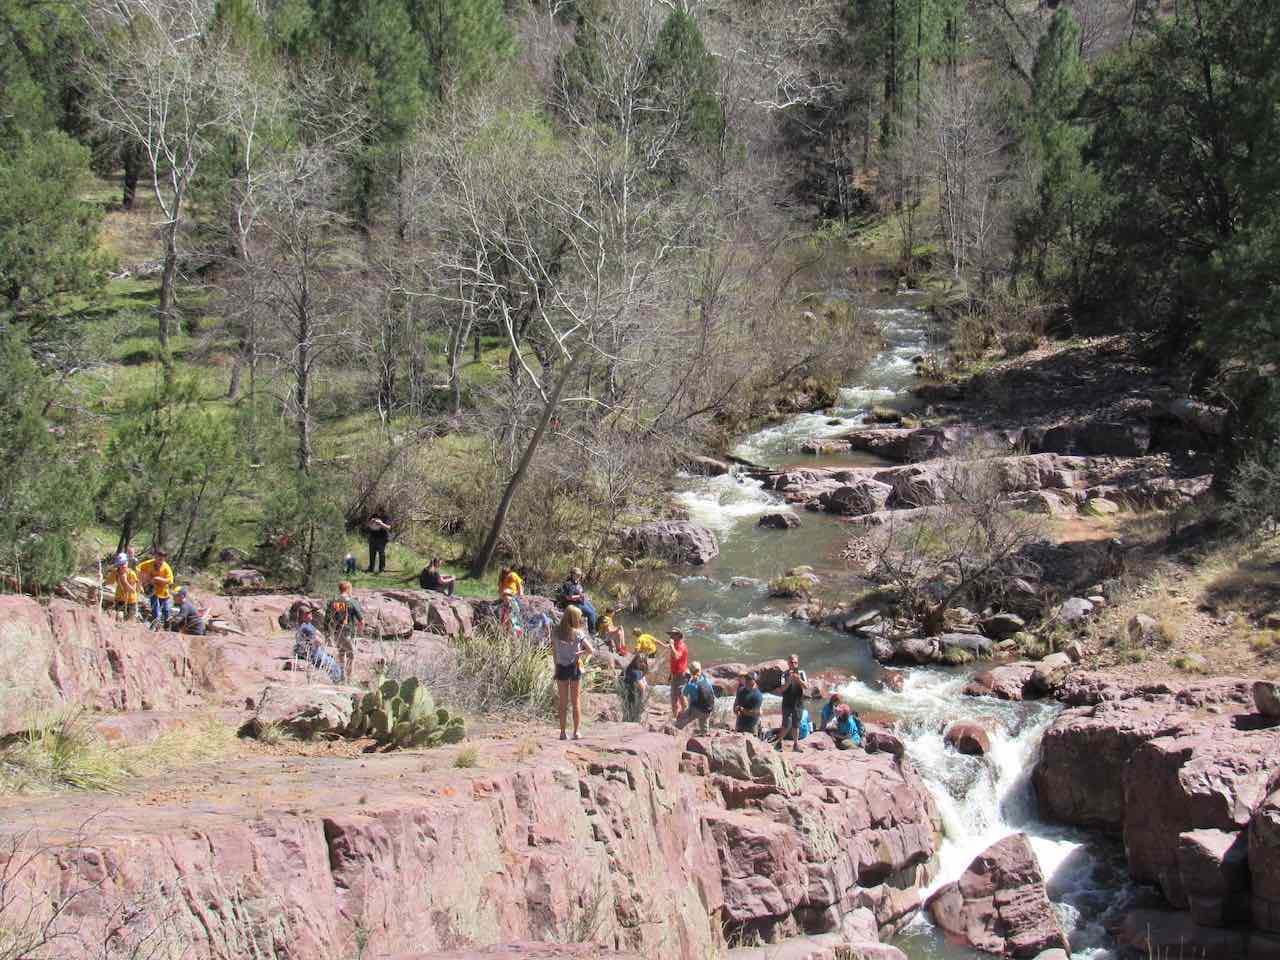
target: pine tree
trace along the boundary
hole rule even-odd
[[[724,129],[723,113],[716,94],[718,77],[715,62],[707,49],[696,20],[684,10],[675,10],[668,16],[657,36],[648,63],[647,80],[650,96],[674,115],[680,133],[693,142],[709,145],[718,142]]]

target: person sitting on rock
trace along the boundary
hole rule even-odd
[[[584,575],[581,568],[573,567],[570,572],[569,577],[559,588],[556,599],[558,604],[562,607],[573,605],[579,608],[586,619],[588,630],[593,637],[597,631],[597,613],[588,596],[582,582]]]
[[[695,661],[690,664],[690,678],[684,690],[688,705],[675,722],[675,726],[682,729],[690,723],[696,722],[698,732],[704,734],[708,732],[710,720],[714,712],[716,696],[715,691],[710,681],[702,672],[701,664]]]
[[[821,715],[821,726],[824,730],[828,729],[835,718],[838,710],[843,703],[843,696],[837,691],[831,693],[826,703],[824,704]]]
[[[863,742],[863,729],[860,719],[848,704],[840,704],[837,708],[834,716],[829,725],[824,725],[824,728],[839,749],[846,750],[856,746],[861,746]]]
[[[114,596],[113,611],[118,620],[127,622],[139,619],[139,609],[140,582],[137,572],[130,568],[127,555],[122,552],[115,556],[111,570],[107,573],[106,582],[114,584]]]
[[[626,656],[628,652],[625,629],[619,622],[619,615],[615,608],[606,608],[604,613],[599,619],[598,625],[604,646],[619,656]]]
[[[295,659],[304,661],[328,674],[333,683],[341,683],[344,677],[340,664],[323,648],[323,641],[313,622],[313,613],[309,606],[300,613],[301,621],[295,634],[293,653]]]
[[[782,726],[775,749],[782,751],[787,734],[791,735],[794,752],[800,752],[800,729],[808,676],[800,669],[797,655],[793,654],[788,659],[788,669],[783,673],[781,685],[774,691],[782,696]]]
[[[763,702],[763,693],[758,689],[756,673],[745,672],[741,675],[738,689],[735,696],[734,711],[736,717],[734,730],[755,736],[759,735]]]
[[[354,665],[354,641],[358,629],[363,623],[363,613],[360,605],[352,595],[352,584],[345,580],[338,583],[338,594],[326,604],[324,627],[327,634],[332,638],[337,650],[338,659],[346,676],[351,676]]]
[[[168,624],[169,629],[185,634],[202,636],[206,634],[207,622],[205,615],[195,605],[186,586],[181,586],[176,592],[175,596],[178,606]]]

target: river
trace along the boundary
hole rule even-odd
[[[1038,819],[1029,776],[1043,733],[1060,707],[1052,703],[1012,703],[959,696],[970,670],[930,667],[910,669],[902,692],[894,693],[880,683],[881,670],[865,641],[788,617],[788,603],[767,597],[766,581],[795,565],[808,564],[822,578],[824,593],[856,588],[858,580],[837,557],[850,532],[835,516],[800,511],[801,528],[784,531],[759,528],[756,522],[764,512],[795,512],[756,481],[734,474],[713,478],[681,477],[677,496],[692,518],[716,531],[722,551],[716,560],[681,577],[681,605],[662,621],[635,625],[660,630],[677,623],[686,631],[695,658],[711,663],[729,661],[753,662],[797,653],[806,669],[835,669],[855,676],[844,692],[857,709],[892,714],[910,758],[936,798],[946,828],[935,887],[958,878],[974,856],[999,839],[1019,830],[1027,832],[1046,878],[1048,890],[1078,960],[1102,960],[1112,956],[1104,917],[1129,897],[1121,849],[1090,834],[1046,824]],[[874,465],[883,462],[862,453],[818,458],[799,455],[798,446],[806,438],[834,435],[862,423],[870,405],[909,410],[914,356],[929,349],[930,321],[913,294],[865,304],[880,320],[885,346],[854,384],[842,390],[836,406],[818,413],[796,415],[742,439],[733,452],[751,462],[774,467],[793,463]],[[893,942],[913,960],[957,960],[989,956],[946,943],[924,912]],[[983,718],[993,731],[991,752],[984,758],[965,757],[944,746],[941,732],[950,721]]]

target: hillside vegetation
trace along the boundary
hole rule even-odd
[[[1280,262],[1277,27],[1265,0],[1195,0],[1167,9],[1135,0],[1078,0],[1049,10],[988,0],[718,0],[691,4],[650,0],[217,0],[76,0],[59,6],[0,0],[0,22],[15,42],[0,49],[0,367],[7,385],[0,437],[0,571],[15,588],[44,587],[126,543],[167,546],[183,571],[210,571],[251,556],[279,581],[314,588],[332,579],[371,511],[390,510],[398,530],[390,566],[402,578],[436,552],[477,577],[465,589],[491,590],[486,571],[504,560],[548,580],[571,561],[599,569],[620,524],[663,510],[662,480],[690,454],[716,448],[745,425],[795,408],[821,408],[879,345],[859,293],[909,281],[945,303],[955,365],[1027,349],[1047,335],[1122,331],[1183,375],[1187,390],[1231,411],[1223,458],[1242,526],[1275,522],[1280,325],[1274,264]]]

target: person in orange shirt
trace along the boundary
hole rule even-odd
[[[138,573],[129,567],[127,554],[121,553],[114,558],[114,563],[106,578],[108,583],[113,583],[115,588],[113,610],[118,619],[126,622],[138,619],[138,608],[140,584]]]
[[[172,568],[167,562],[167,552],[162,549],[157,549],[153,558],[143,562],[139,565],[137,573],[143,589],[147,591],[150,598],[150,606],[153,620],[158,621],[162,625],[167,621],[172,611],[171,590],[175,579]]]

